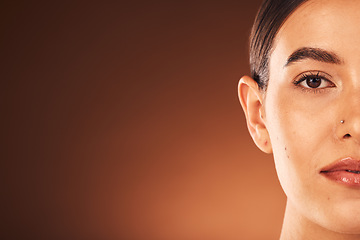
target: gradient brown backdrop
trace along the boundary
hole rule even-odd
[[[2,217],[4,221],[1,232],[1,239],[154,239],[165,240],[215,239],[275,239],[279,236],[285,204],[285,198],[277,179],[271,155],[262,154],[253,143],[247,131],[243,113],[238,102],[236,89],[238,80],[243,74],[248,74],[247,41],[251,25],[260,1],[239,1],[139,1],[131,3],[98,1],[1,3],[1,52],[2,160]]]

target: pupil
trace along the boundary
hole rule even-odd
[[[316,77],[315,78],[313,77],[308,77],[306,81],[308,86],[312,88],[316,88],[320,86],[321,82],[321,79]]]

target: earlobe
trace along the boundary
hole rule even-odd
[[[247,122],[247,126],[250,133],[255,143],[259,149],[266,153],[272,153],[272,148],[269,135],[266,127],[265,120],[265,114],[263,110],[263,99],[262,94],[258,87],[257,83],[249,76],[245,76],[240,79],[238,87],[238,94],[240,102],[245,114]]]

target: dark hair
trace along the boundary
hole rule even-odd
[[[277,33],[289,15],[299,6],[308,0],[264,0],[258,12],[251,32],[250,41],[250,59],[251,77],[257,82],[260,89],[265,91],[267,88],[269,77],[269,61],[274,39]]]

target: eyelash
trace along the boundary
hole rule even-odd
[[[316,74],[313,73],[315,72],[308,72],[300,74],[300,79],[294,80],[293,82],[295,86],[301,88],[301,90],[305,91],[306,92],[316,93],[320,93],[327,90],[329,88],[335,87],[335,84],[326,77],[325,74],[319,71],[318,70]],[[301,86],[301,82],[302,83],[308,79],[312,79],[310,78],[319,78],[321,81],[320,86],[323,82],[324,81],[331,85],[330,86],[319,88],[320,87],[313,88],[309,86],[307,87]]]

